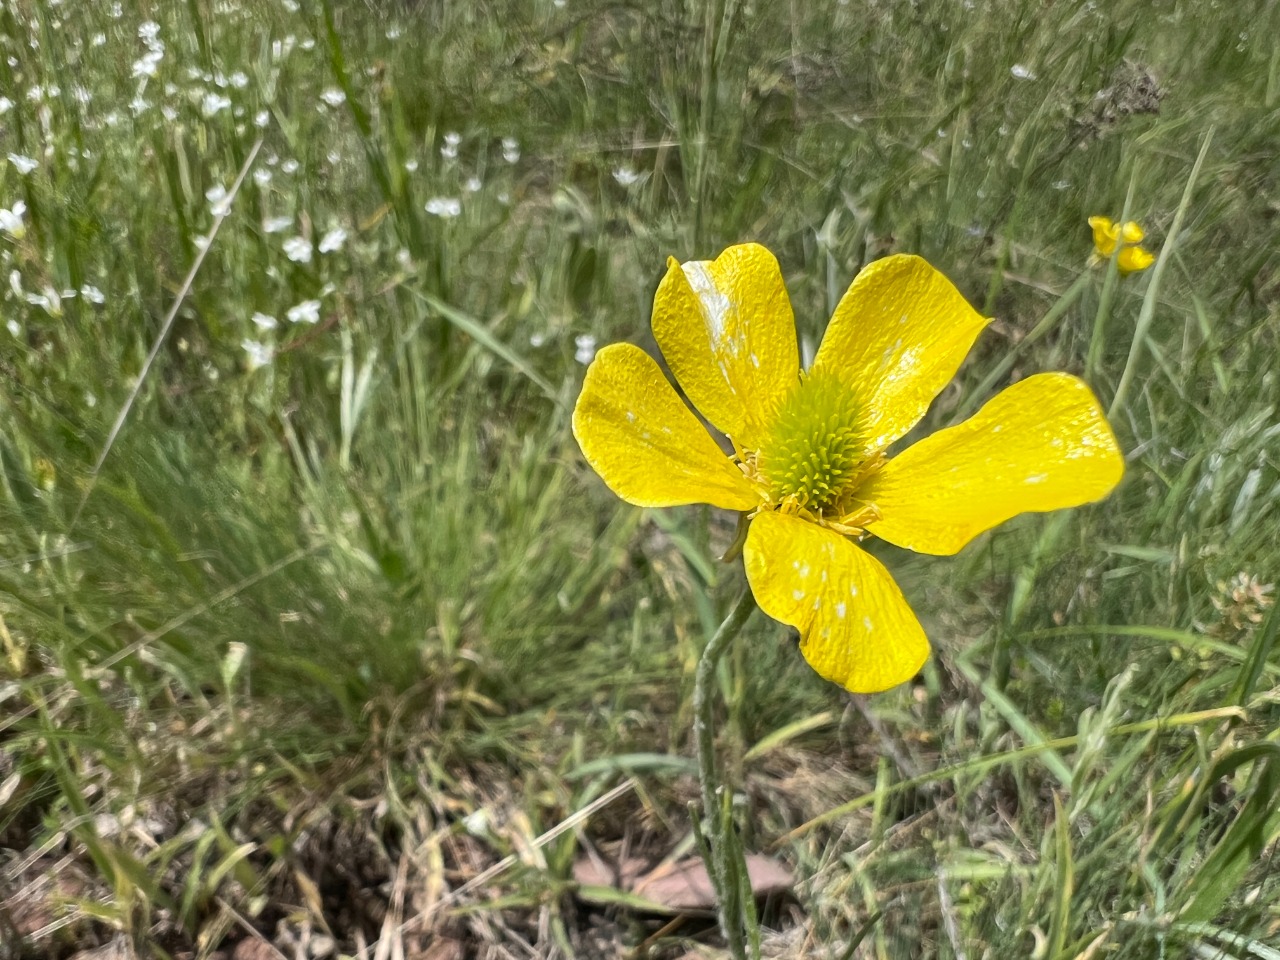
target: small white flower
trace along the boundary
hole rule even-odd
[[[27,175],[37,168],[38,164],[36,160],[26,156],[13,153],[8,153],[8,160],[17,170],[20,175]]]
[[[403,28],[397,24],[385,30],[385,35],[388,40],[398,40],[403,34]]]
[[[245,337],[241,344],[248,356],[249,371],[254,371],[273,362],[275,352],[274,347]]]
[[[21,336],[22,331],[22,327],[16,320],[12,319],[7,321],[6,326],[11,335],[16,338]]]
[[[401,247],[396,254],[396,261],[399,266],[406,271],[413,267],[412,255],[408,249]]]
[[[461,215],[461,203],[459,199],[447,197],[434,197],[425,203],[425,209],[427,213],[444,218],[453,218]]]
[[[231,86],[237,89],[243,89],[249,84],[249,77],[242,71],[235,71],[228,79]]]
[[[540,348],[546,343],[546,337],[545,333],[540,332],[536,332],[530,335],[529,340],[530,345],[535,348]]]
[[[335,166],[339,164],[342,158],[340,153],[337,151],[329,151],[326,156],[326,160],[330,165]]]
[[[208,118],[213,116],[231,106],[231,100],[224,95],[213,92],[207,92],[202,99],[201,104],[201,112],[203,117]]]
[[[284,251],[290,261],[305,264],[311,262],[313,250],[310,241],[300,236],[295,236],[286,240],[283,245]]]
[[[26,211],[25,201],[18,200],[11,209],[0,208],[0,229],[16,240],[21,240],[25,234],[24,215]]]
[[[473,193],[478,192],[482,187],[482,181],[477,177],[473,176],[468,178],[464,184],[464,189],[466,192]]]
[[[106,33],[99,32],[94,34],[91,41],[92,47],[100,47],[105,45],[107,41]]]
[[[252,174],[255,184],[261,188],[266,186],[272,181],[272,174],[270,170],[265,168],[257,168]]]
[[[230,202],[227,190],[221,185],[215,185],[206,191],[205,196],[210,205],[212,215],[216,217],[224,217],[230,212]]]
[[[277,319],[273,316],[258,312],[254,312],[251,319],[255,326],[264,331],[275,329],[278,325]]]
[[[146,44],[150,44],[156,40],[161,29],[159,24],[154,21],[148,20],[139,25],[137,33],[138,37]]]
[[[290,308],[286,313],[287,320],[291,323],[299,323],[314,324],[319,321],[320,301],[312,299],[304,301]]]
[[[163,58],[163,50],[151,50],[133,63],[131,74],[133,78],[152,77],[156,76],[159,64]]]
[[[130,102],[129,106],[132,114],[136,117],[140,115],[150,108],[151,103],[141,96],[135,96]]]
[[[597,340],[592,334],[583,334],[575,337],[575,360],[581,364],[585,365],[590,363],[595,356]]]
[[[521,154],[519,142],[514,138],[508,137],[502,139],[502,154],[505,161],[510,164],[514,164],[519,161]]]
[[[27,294],[25,298],[29,304],[41,307],[52,317],[56,319],[61,317],[63,312],[60,293],[51,286],[45,285],[40,294]]]
[[[346,230],[340,227],[335,227],[326,232],[319,242],[318,249],[321,254],[325,254],[340,250],[343,246],[348,238],[348,234]]]
[[[1010,69],[1011,74],[1015,79],[1024,80],[1036,80],[1036,75],[1028,66],[1021,64],[1014,64]]]
[[[283,173],[290,175],[297,172],[300,167],[299,161],[295,159],[291,158],[281,163],[281,169]]]
[[[280,232],[290,227],[293,223],[293,218],[286,216],[279,216],[269,218],[263,222],[263,229],[265,233],[272,234]]]
[[[442,158],[449,160],[457,159],[458,154],[458,147],[461,141],[461,136],[455,132],[447,132],[444,136],[444,143],[440,150]]]
[[[270,116],[269,112],[264,109],[258,111],[254,117],[254,125],[259,128],[264,128],[269,125]]]
[[[419,161],[416,159],[409,159],[404,162],[404,168],[406,172],[413,173],[417,171],[419,167]]]
[[[86,300],[99,306],[105,302],[105,295],[100,289],[93,285],[85,283],[80,289],[80,295]]]
[[[209,235],[199,235],[192,238],[192,242],[196,249],[202,251],[208,248],[211,241]]]
[[[3,115],[10,111],[14,105],[14,101],[13,101],[7,97],[0,96],[0,115]]]
[[[297,13],[301,6],[294,0],[282,0],[282,5],[288,13]]]
[[[11,289],[16,297],[20,298],[24,298],[24,290],[22,286],[22,280],[20,271],[14,268],[9,275],[9,284]]]
[[[341,89],[335,88],[328,88],[320,94],[321,99],[328,105],[335,108],[343,104],[346,100],[346,95]]]
[[[643,179],[643,175],[637,172],[628,166],[618,166],[613,169],[612,175],[617,183],[624,187],[629,187],[639,182]]]

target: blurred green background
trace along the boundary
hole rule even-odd
[[[1103,401],[1112,411],[1130,470],[1109,500],[1056,517],[1020,517],[950,559],[877,548],[924,622],[937,652],[916,684],[858,701],[814,676],[778,624],[754,618],[721,674],[721,752],[740,790],[744,841],[795,870],[796,902],[764,917],[770,957],[1280,957],[1276,856],[1280,778],[1277,629],[1280,294],[1280,14],[1271,2],[966,0],[962,3],[462,3],[4,0],[0,7],[0,321],[0,957],[60,957],[119,936],[147,956],[203,956],[255,929],[279,946],[329,937],[334,956],[451,941],[472,956],[678,956],[690,925],[648,941],[661,922],[573,898],[568,868],[585,843],[663,854],[688,838],[692,664],[740,586],[741,571],[714,561],[732,537],[734,519],[701,507],[651,514],[617,502],[581,460],[567,421],[592,349],[619,338],[652,348],[647,312],[667,257],[707,259],[735,241],[763,241],[781,260],[804,344],[817,344],[832,306],[861,265],[895,250],[923,254],[995,320],[924,426],[950,424],[1007,382],[1041,369],[1085,372]],[[1164,263],[1118,282],[1090,266],[1089,217],[1127,209]],[[636,787],[577,831],[534,849],[531,839],[630,775]],[[508,853],[520,861],[464,905],[395,927]]]

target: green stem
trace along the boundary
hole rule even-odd
[[[1110,313],[1119,277],[1117,262],[1121,250],[1126,246],[1123,236],[1124,225],[1129,219],[1138,179],[1138,165],[1136,159],[1131,172],[1130,181],[1120,219],[1116,224],[1119,233],[1108,261],[1101,294],[1086,357],[1085,380],[1092,384],[1101,363],[1105,338],[1105,329]]]
[[[1079,298],[1090,278],[1087,273],[1082,273],[1027,335],[1011,347],[1000,362],[966,398],[961,404],[956,415],[957,420],[966,418],[984,398],[988,397],[994,386],[1006,377],[1026,348],[1032,346],[1051,331],[1066,312]]]
[[[717,895],[717,913],[723,935],[733,960],[747,960],[739,890],[730,886],[729,847],[725,838],[727,819],[723,814],[717,795],[721,785],[717,770],[714,745],[712,689],[718,663],[755,609],[755,601],[749,587],[743,593],[732,610],[703,650],[695,671],[694,704],[694,726],[704,825],[711,856],[707,868]]]

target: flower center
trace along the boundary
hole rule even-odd
[[[756,467],[770,494],[770,500],[784,507],[793,506],[819,516],[842,512],[844,499],[862,477],[869,453],[861,427],[862,410],[854,390],[835,373],[821,369],[804,374],[781,405],[775,421],[757,454]]]

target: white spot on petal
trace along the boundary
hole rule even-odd
[[[845,602],[841,601],[836,604],[835,610],[838,618],[843,620],[846,615],[847,609]]]

